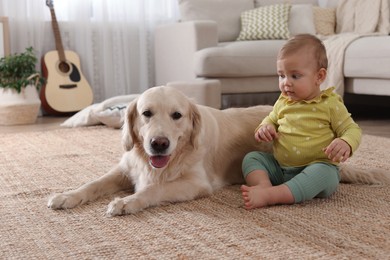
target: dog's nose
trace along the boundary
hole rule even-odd
[[[169,146],[170,142],[169,142],[168,138],[164,137],[154,137],[156,138],[152,138],[150,144],[151,142],[151,147],[157,152],[162,152],[166,150]]]

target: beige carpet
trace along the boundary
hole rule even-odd
[[[390,259],[390,190],[388,185],[375,185],[341,184],[335,195],[328,199],[318,199],[298,205],[273,207],[249,211],[242,208],[239,186],[228,187],[207,198],[149,209],[135,215],[111,218],[103,216],[110,197],[72,210],[54,211],[46,208],[47,198],[51,193],[74,188],[101,175],[117,162],[121,155],[120,131],[101,127],[86,128],[0,135],[0,259],[289,259],[358,259]],[[390,170],[390,139],[368,136],[364,136],[360,149],[350,161],[363,167],[378,166]]]

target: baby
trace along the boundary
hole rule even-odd
[[[279,87],[281,91],[281,95],[274,105],[273,111],[262,121],[255,131],[255,139],[260,142],[273,142],[274,153],[270,154],[254,151],[247,154],[243,160],[242,169],[247,185],[242,185],[241,189],[245,208],[249,209],[278,204],[290,204],[302,202],[317,197],[325,198],[335,192],[340,180],[338,164],[347,160],[358,147],[361,139],[361,130],[351,117],[340,96],[333,92],[334,87],[321,91],[320,86],[327,76],[327,70],[328,62],[324,45],[318,38],[312,35],[303,34],[294,37],[287,41],[279,52],[277,59],[277,70],[279,77]]]

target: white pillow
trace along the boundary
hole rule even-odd
[[[316,30],[314,22],[313,13],[313,6],[309,4],[301,4],[297,5],[292,5],[290,10],[288,26],[290,33],[291,37],[292,36],[299,34],[312,34],[312,35],[316,34]]]
[[[132,94],[130,95],[123,95],[110,98],[100,103],[96,103],[89,106],[78,112],[61,124],[61,126],[66,127],[71,127],[88,126],[95,125],[104,124],[108,126],[116,128],[120,128],[122,125],[125,113],[125,107],[132,101],[139,97],[139,94]]]
[[[254,8],[254,0],[179,0],[179,8],[182,21],[205,20],[211,20],[217,22],[218,32],[218,38],[220,42],[233,41],[236,39],[240,31],[240,17],[242,12]]]
[[[301,4],[305,4],[318,5],[318,1],[316,0],[255,0],[255,7],[257,7],[269,5],[280,4],[287,3],[291,5]]]
[[[325,5],[319,5],[322,7],[332,8],[336,8],[338,5],[338,1],[340,0],[326,0],[325,3]]]
[[[128,103],[124,104],[120,104],[109,107],[102,111],[96,113],[95,116],[101,123],[110,127],[117,128],[121,128],[123,124],[126,111]]]

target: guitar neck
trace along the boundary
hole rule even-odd
[[[64,49],[62,43],[61,36],[58,24],[55,13],[54,8],[50,8],[51,15],[52,19],[52,25],[53,31],[55,38],[56,48],[58,52],[60,61],[64,62],[66,61]]]

